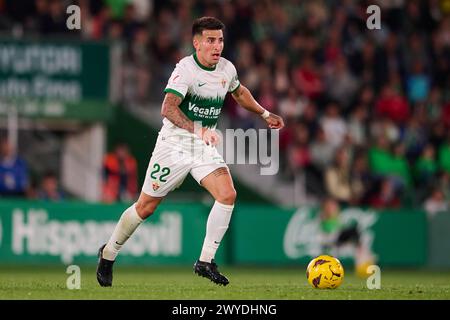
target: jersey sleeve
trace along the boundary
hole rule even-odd
[[[164,90],[165,93],[172,93],[178,96],[182,99],[185,97],[192,80],[192,75],[190,75],[186,66],[180,63],[179,62],[176,66],[169,79],[166,87]]]
[[[230,67],[231,79],[229,87],[228,92],[232,93],[238,89],[240,85],[240,82],[238,78],[237,71],[235,67],[232,63],[230,63]]]

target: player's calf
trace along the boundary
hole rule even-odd
[[[160,197],[162,198],[153,197],[142,192],[138,200],[135,205],[138,215],[144,220],[153,214],[159,204],[162,200],[164,198]]]

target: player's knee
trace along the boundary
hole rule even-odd
[[[217,201],[224,204],[231,205],[235,202],[237,194],[235,189],[233,188],[228,188],[221,191],[216,199],[216,201]]]

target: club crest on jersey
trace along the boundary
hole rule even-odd
[[[221,82],[223,88],[225,88],[225,86],[227,82],[225,79],[222,79]]]
[[[152,187],[154,191],[158,190],[160,186],[157,182],[153,182],[152,185]]]

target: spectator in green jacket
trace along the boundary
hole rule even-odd
[[[431,144],[427,144],[423,150],[421,155],[415,164],[414,169],[414,173],[415,179],[418,184],[428,184],[435,176],[437,174],[438,166],[435,159],[435,147]]]
[[[391,170],[391,161],[392,157],[390,152],[390,148],[389,141],[385,135],[378,136],[376,141],[376,145],[370,148],[368,154],[370,167],[374,175],[379,176],[386,176]]]
[[[405,155],[405,147],[403,143],[398,143],[394,146],[393,153],[389,150],[389,143],[387,139],[383,134],[377,138],[376,146],[369,149],[369,161],[371,169],[375,177],[382,178],[388,177],[395,182],[395,189],[402,189],[411,185],[411,177],[409,165]]]
[[[411,180],[410,167],[405,155],[405,147],[403,143],[399,143],[394,146],[393,155],[391,161],[391,166],[390,170],[389,175],[399,178],[400,184],[401,182],[402,187],[407,187],[411,186]]]
[[[448,173],[450,173],[450,134],[449,132],[447,142],[443,143],[440,148],[439,151],[439,167],[443,170]]]

